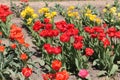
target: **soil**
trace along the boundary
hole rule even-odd
[[[82,5],[89,4],[96,6],[98,9],[102,10],[107,3],[112,4],[113,2],[113,0],[99,0],[97,1],[63,1],[57,2],[59,1],[55,2],[47,2],[49,5],[50,6],[54,6],[55,3],[61,4],[62,5],[66,7],[70,6],[71,5],[78,5],[78,4],[82,6]],[[110,79],[108,79],[105,77],[98,78],[97,75],[98,71],[99,72],[98,70],[94,70],[93,68],[90,68],[88,69],[91,77],[91,80],[120,80],[120,73],[117,73],[117,75]],[[34,8],[37,13],[37,11],[38,9],[46,5],[45,4],[43,1],[38,1],[40,2],[29,2],[29,5]],[[27,30],[23,29],[24,35],[25,33],[24,37],[25,35],[25,40],[31,45],[30,48],[30,50],[36,52],[35,49],[32,48],[35,47],[32,43],[31,35],[30,37],[29,34],[25,31]],[[31,80],[43,80],[41,75],[42,75],[43,72],[42,72],[40,68],[37,70],[39,74],[34,74],[31,76]],[[19,18],[13,17],[12,22],[17,24],[17,25],[21,27],[22,25],[21,19]],[[11,4],[7,1],[9,0],[0,0],[0,4],[10,5]],[[55,19],[55,21],[63,20],[64,18],[60,16],[57,16]],[[76,80],[75,76],[70,76],[70,79],[68,80]],[[16,5],[17,4],[21,3],[19,1],[15,1]],[[33,59],[37,59],[38,57],[33,56]]]

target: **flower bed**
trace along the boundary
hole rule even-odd
[[[89,77],[87,69],[89,65],[89,63],[92,63],[92,66],[98,69],[102,70],[100,75],[98,76],[105,75],[112,76],[118,70],[119,66],[119,61],[118,56],[119,58],[119,53],[115,53],[119,51],[119,31],[118,26],[117,24],[111,25],[111,22],[107,23],[106,20],[107,20],[106,16],[107,15],[107,17],[111,17],[110,16],[105,13],[102,14],[106,14],[102,17],[95,7],[91,6],[92,5],[84,6],[81,9],[79,6],[75,7],[76,6],[70,6],[67,10],[58,4],[52,9],[46,7],[39,9],[40,16],[39,14],[38,21],[37,19],[31,22],[31,26],[26,23],[25,24],[31,33],[33,37],[33,43],[38,47],[42,54],[40,65],[44,67],[43,70],[45,69],[49,72],[43,76],[45,80],[45,78],[53,79],[57,79],[57,73],[66,70],[71,74],[77,75],[78,79],[89,79]],[[65,21],[62,21],[54,22],[54,15],[55,17],[57,12],[56,12],[52,10],[56,10],[60,13],[59,14],[65,17]],[[112,4],[111,7],[109,7],[112,12],[111,14],[114,14],[120,10],[117,11],[118,6],[115,7],[114,8]],[[31,13],[28,11],[29,13],[24,13],[27,16],[32,16],[32,14],[28,14]],[[23,21],[28,19],[24,18],[23,15],[20,15],[23,17]],[[119,4],[115,2],[114,6]],[[27,11],[25,10],[21,13],[23,14],[24,11]],[[57,64],[59,65],[54,65]],[[81,74],[84,73],[83,75]]]
[[[23,23],[22,23],[25,27],[27,31],[32,37],[33,43],[37,48],[40,51],[41,55],[38,60],[33,60],[32,57],[35,54],[29,50],[29,44],[25,41],[23,31],[22,33],[22,28],[18,27],[17,24],[14,24],[11,22],[12,14],[16,12],[12,11],[7,6],[3,5],[0,6],[0,54],[1,52],[0,57],[1,62],[0,63],[0,79],[2,80],[6,80],[15,77],[16,79],[25,80],[29,80],[33,72],[34,74],[33,68],[37,69],[37,68],[35,64],[38,63],[43,71],[45,72],[42,76],[44,80],[68,80],[70,75],[75,75],[78,80],[90,80],[90,74],[88,70],[90,66],[91,67],[100,70],[98,76],[106,76],[110,77],[114,75],[118,70],[119,72],[120,62],[120,58],[119,60],[120,55],[119,51],[120,45],[119,41],[120,37],[120,26],[119,22],[120,22],[119,16],[120,12],[120,3],[119,3],[115,0],[114,4],[112,5],[106,5],[102,13],[98,11],[99,10],[95,7],[91,5],[79,6],[71,6],[67,8],[67,9],[62,6],[58,4],[57,4],[53,7],[49,7],[49,5],[44,6],[46,7],[41,8],[38,10],[38,14],[36,14],[33,8],[29,6],[28,5],[27,3],[23,1],[22,9],[19,9],[23,11],[19,14]],[[61,15],[66,19],[59,21],[55,22],[54,19],[57,15]],[[7,40],[10,44],[6,44],[2,42],[2,40]],[[38,74],[40,73],[35,72]]]
[[[0,5],[0,21],[1,19],[0,24],[0,80],[6,80],[14,78],[22,80],[29,77],[32,73],[32,66],[34,63],[35,62],[31,62],[31,57],[33,54],[33,52],[30,52],[29,47],[28,49],[29,45],[29,44],[25,42],[24,37],[24,35],[22,31],[22,28],[18,27],[17,25],[12,23],[11,21],[12,13],[9,8],[8,6],[4,5]],[[4,40],[7,40],[8,43],[5,43]]]

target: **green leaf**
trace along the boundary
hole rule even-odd
[[[45,65],[45,61],[44,60],[40,60],[40,65],[43,66]]]
[[[30,62],[26,64],[30,64],[28,65],[31,69],[33,67],[37,69],[37,67],[34,62]]]
[[[114,64],[112,67],[111,72],[110,70],[110,75],[113,75],[118,69],[118,65]]]
[[[97,59],[93,61],[93,66],[97,65],[97,61],[100,61]]]
[[[86,61],[88,60],[86,56],[82,56],[83,60]]]
[[[58,54],[56,57],[56,59],[61,60],[62,59],[62,55]]]
[[[20,73],[18,73],[19,79],[21,80],[25,80],[24,76]]]
[[[120,26],[114,26],[118,29],[120,29]]]
[[[79,69],[79,63],[77,58],[75,58],[75,62],[76,66],[78,69],[79,71],[80,67]]]
[[[117,64],[120,64],[120,61],[117,61]]]
[[[87,80],[91,80],[91,78],[89,74],[86,78]]]
[[[12,76],[15,76],[16,74],[16,73],[12,71],[12,70],[8,68],[7,71],[11,73]]]
[[[82,80],[80,77],[78,80]]]
[[[1,78],[0,79],[2,78],[2,80],[6,80],[3,74],[0,72],[0,74]]]
[[[32,62],[34,63],[38,63],[42,66],[46,65],[45,64],[45,61],[39,58],[37,59],[36,59]]]
[[[100,71],[98,74],[99,77],[102,76],[106,75],[107,72],[105,71]]]
[[[51,71],[51,70],[50,66],[46,65],[45,64],[45,68],[50,71]]]

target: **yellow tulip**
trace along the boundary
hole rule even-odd
[[[110,4],[107,4],[106,7],[109,8],[110,6]]]
[[[88,8],[86,13],[91,14],[91,10],[89,9]]]
[[[112,14],[116,16],[118,14],[116,12]]]
[[[110,11],[113,15],[116,11],[116,7],[112,7],[111,9],[110,7]]]
[[[96,18],[96,21],[99,25],[101,23],[101,19],[100,18]]]
[[[96,15],[90,15],[89,17],[91,21],[95,21],[96,17]]]
[[[118,17],[120,17],[120,13],[118,13]]]
[[[30,15],[34,13],[34,9],[28,6],[25,8],[25,12]]]
[[[90,14],[86,13],[85,12],[85,16],[88,16]]]
[[[69,13],[68,15],[69,17],[73,17],[74,16],[73,13]]]
[[[45,17],[47,18],[51,18],[50,19],[52,18],[51,13],[45,13]]]
[[[42,13],[44,14],[49,12],[49,8],[45,7],[40,9],[38,9],[40,10],[37,12]]]
[[[26,12],[24,11],[21,12],[21,17],[24,18],[26,17]]]
[[[42,12],[43,14],[43,10],[41,8],[38,12],[41,14]]]
[[[89,17],[93,14],[90,14],[86,13],[85,16]]]
[[[68,11],[75,9],[75,7],[73,6],[69,6],[68,9]]]
[[[67,11],[67,14],[71,13],[71,11]]]
[[[27,20],[27,24],[30,25],[31,24],[33,19],[32,18],[28,18]]]
[[[34,17],[34,19],[38,17],[38,15],[34,13],[32,16],[33,19]]]
[[[104,13],[108,11],[107,10],[105,7],[103,10]]]
[[[76,18],[79,14],[78,12],[73,12],[73,14]]]
[[[43,8],[44,13],[45,13],[49,12],[49,8],[45,8],[47,7]]]
[[[52,14],[52,16],[56,16],[57,14],[58,13],[54,11],[50,14]]]

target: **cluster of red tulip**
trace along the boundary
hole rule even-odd
[[[39,32],[40,36],[45,37],[53,37],[58,36],[59,32],[58,30],[54,29],[52,29],[52,24],[48,22],[45,22],[45,24],[41,23],[39,20],[35,22],[33,26],[33,30],[35,31],[39,31],[39,30],[44,28],[45,29],[40,32],[40,34]]]
[[[44,21],[45,22],[40,22],[39,20],[35,21],[35,22],[32,27],[33,30],[38,33],[39,36],[42,37],[46,40],[49,38],[52,39],[54,39],[50,41],[52,42],[43,43],[43,49],[47,52],[45,53],[49,53],[46,55],[50,55],[57,56],[62,55],[64,51],[63,44],[66,43],[71,43],[68,45],[72,47],[76,50],[82,50],[84,45],[83,41],[84,39],[84,37],[79,35],[79,29],[75,28],[74,24],[70,24],[65,21],[60,21],[55,23],[51,23],[49,19],[45,18]],[[53,60],[51,64],[51,67],[55,73],[51,72],[53,73],[43,74],[43,79],[46,80],[50,79],[51,80],[51,79],[60,80],[68,80],[69,75],[67,71],[66,70],[60,71],[61,66],[62,68],[62,63],[59,59],[55,60],[51,58]],[[94,52],[95,51],[91,48],[89,47],[85,49],[85,55],[88,56],[92,56]],[[54,41],[55,40],[57,40],[58,44],[56,43],[55,45]],[[66,46],[68,47],[67,44]],[[86,78],[85,76],[84,78]],[[53,55],[54,54],[56,55]]]
[[[84,28],[85,32],[89,33],[90,37],[92,38],[96,38],[102,42],[105,48],[111,44],[111,41],[110,40],[113,38],[118,38],[119,40],[120,36],[120,31],[116,31],[118,30],[114,27],[112,27],[108,28],[106,24],[104,24],[103,27],[99,26],[95,26],[91,28],[91,27],[88,26]],[[109,39],[110,37],[111,39]],[[108,37],[109,37],[109,38],[108,39]]]
[[[78,13],[74,15],[78,15],[78,17],[73,17],[69,18],[69,17],[65,15],[68,10],[65,11],[60,5],[59,7],[55,7],[58,11],[59,12],[60,10],[60,14],[64,13],[62,14],[66,21],[61,20],[63,21],[54,22],[54,20],[46,18],[43,18],[47,15],[40,17],[32,22],[29,26],[27,24],[27,26],[29,30],[33,34],[31,34],[34,40],[33,41],[37,48],[41,51],[40,64],[44,69],[50,71],[46,74],[43,74],[43,79],[46,80],[50,79],[51,80],[67,80],[69,76],[68,72],[75,74],[79,78],[83,79],[83,80],[88,78],[86,77],[90,74],[89,73],[86,69],[88,68],[88,63],[91,62],[93,63],[92,67],[96,67],[94,68],[99,69],[106,71],[103,75],[108,75],[110,76],[114,74],[118,69],[120,65],[119,64],[120,58],[119,60],[120,55],[119,50],[120,42],[119,44],[120,34],[119,26],[120,24],[112,18],[108,18],[111,20],[106,21],[107,19],[104,20],[104,18],[100,16],[98,16],[102,18],[94,19],[96,18],[98,14],[94,7],[85,6],[80,14]],[[14,36],[17,41],[22,44],[24,44],[24,40],[22,40],[22,36],[21,34],[17,34],[17,32],[21,32],[19,30],[12,34],[18,36],[16,37]],[[108,6],[111,8],[111,12],[117,12],[117,6],[113,5],[115,6]],[[28,59],[27,55],[23,54],[22,53],[21,58],[24,61]],[[43,12],[47,12],[48,10],[49,9],[43,7]],[[90,13],[89,19],[86,18],[89,13]],[[73,10],[74,6],[71,6],[70,9]],[[75,8],[75,9],[79,11],[79,7]],[[79,15],[81,15],[84,17],[79,18]],[[20,0],[25,2],[28,0]],[[71,12],[69,15],[72,16]],[[21,36],[20,40],[19,41],[19,37]],[[29,70],[28,68],[24,71]],[[111,15],[106,14],[109,16]],[[13,32],[15,31],[10,31]],[[27,71],[30,72],[32,71]]]
[[[11,14],[12,14],[12,13],[9,8],[8,6],[4,5],[0,5],[0,20],[2,20],[2,22],[6,22],[7,17]]]
[[[49,54],[56,54],[56,55],[61,53],[62,52],[62,48],[60,46],[58,47],[54,47],[49,44],[44,44],[44,48],[47,52]]]
[[[60,30],[53,27],[53,25],[51,24],[49,19],[45,18],[44,21],[44,23],[41,23],[39,20],[34,23],[33,28],[34,31],[39,33],[40,36],[45,38],[48,37],[56,37],[60,34]],[[69,76],[68,72],[66,70],[60,71],[59,71],[62,66],[62,62],[59,60],[53,60],[51,66],[54,71],[55,69],[55,73],[51,73],[45,74],[42,75],[44,80],[46,80],[50,79],[51,80],[51,79],[60,80],[68,80]],[[62,47],[60,46],[53,46],[49,43],[45,43],[43,46],[45,50],[46,50],[49,55],[52,54],[58,55],[58,54],[62,53]],[[71,25],[73,24],[69,25],[68,26],[73,26]],[[67,26],[67,22],[66,25]]]

